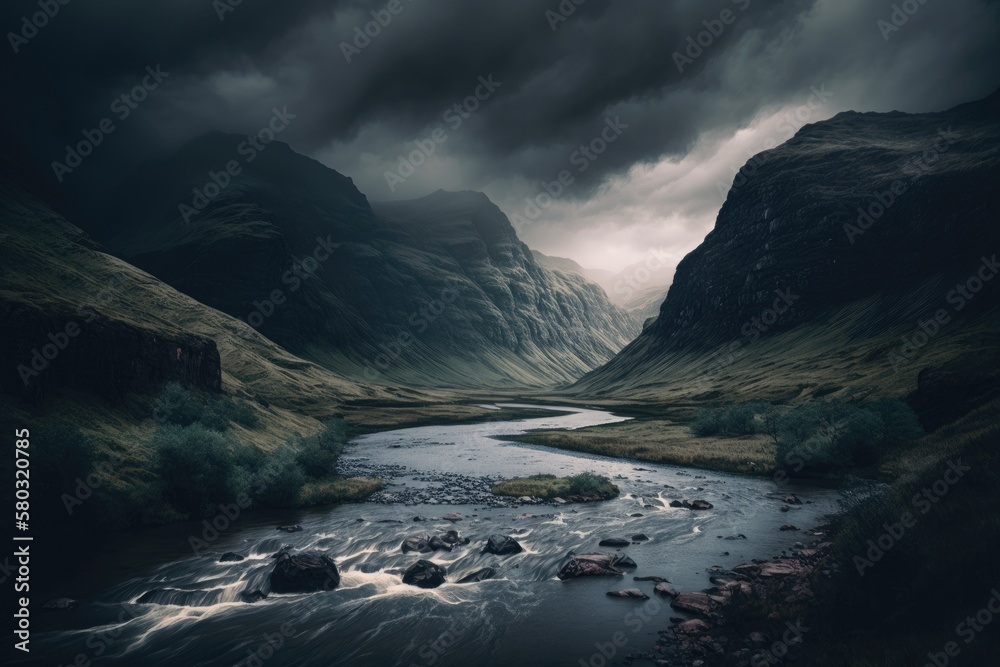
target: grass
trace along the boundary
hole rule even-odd
[[[350,478],[339,478],[306,483],[300,491],[298,506],[302,507],[351,502],[359,502],[382,489],[383,485],[380,480],[363,477],[354,477]]]
[[[560,478],[550,474],[540,474],[498,483],[491,488],[492,492],[496,495],[520,497],[529,496],[550,499],[559,497],[564,498],[575,495],[599,495],[603,500],[619,496],[619,489],[606,478],[590,473],[583,473],[575,476]]]
[[[693,438],[687,422],[662,419],[641,418],[628,421],[568,431],[538,431],[512,437],[511,440],[604,456],[730,472],[764,474],[773,468],[775,459],[775,445],[767,435],[756,435],[733,437],[713,437]]]

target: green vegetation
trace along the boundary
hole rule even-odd
[[[259,428],[259,418],[254,410],[247,402],[226,396],[213,394],[203,399],[193,391],[175,382],[171,382],[166,385],[158,397],[156,417],[158,421],[184,427],[199,423],[206,428],[216,431],[227,431],[233,423],[249,429]]]
[[[619,496],[619,489],[605,477],[588,472],[563,478],[548,474],[542,474],[501,482],[493,486],[491,490],[495,495],[512,496],[530,496],[550,499],[558,497],[565,498],[576,495],[583,496],[598,496],[605,500]]]
[[[994,418],[1000,404],[996,402],[968,418],[958,428],[947,427],[924,439],[922,445],[936,456],[883,492],[875,495],[856,494],[846,511],[833,519],[832,578],[820,578],[814,585],[819,605],[812,608],[805,624],[814,629],[805,640],[803,663],[820,667],[848,665],[899,667],[925,663],[929,652],[940,653],[947,642],[956,641],[961,648],[961,664],[993,664],[1000,651],[1000,635],[990,629],[976,634],[974,643],[956,634],[956,627],[985,606],[1000,580],[1000,562],[995,555],[1000,539],[1000,449],[996,447],[1000,434]],[[958,477],[951,463],[969,468]],[[904,526],[903,519],[908,513],[914,519]]]

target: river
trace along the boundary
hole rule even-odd
[[[804,504],[782,514],[780,495],[789,492],[768,480],[585,455],[495,439],[535,429],[572,429],[626,419],[603,411],[553,407],[553,417],[413,428],[367,435],[352,440],[342,460],[346,469],[394,470],[386,494],[420,494],[431,501],[351,504],[312,510],[246,513],[218,536],[208,555],[197,557],[189,546],[190,534],[201,534],[201,526],[189,523],[131,532],[104,546],[104,557],[74,585],[81,599],[78,609],[48,613],[33,641],[32,661],[61,665],[332,665],[412,666],[417,665],[601,665],[603,651],[618,662],[631,650],[648,651],[674,615],[666,599],[653,595],[651,582],[633,582],[633,576],[663,576],[684,592],[708,588],[708,566],[731,567],[754,558],[768,558],[808,538],[802,533],[778,530],[785,522],[809,529],[838,508],[836,491],[800,486],[793,488]],[[558,506],[487,507],[483,502],[467,503],[468,493],[448,482],[449,478],[514,477],[537,473],[570,474],[592,471],[614,479],[622,494],[612,501]],[[325,551],[336,561],[343,580],[335,591],[301,595],[273,595],[252,605],[239,600],[239,591],[266,588],[273,553],[283,546]],[[639,566],[622,577],[560,581],[555,576],[570,552],[615,551],[597,546],[602,537],[629,537],[643,532],[650,541],[622,548]],[[448,583],[431,591],[401,584],[401,571],[420,557],[446,566],[450,582],[488,565],[499,570],[495,579],[472,584]],[[464,548],[422,556],[400,553],[402,539],[421,532],[440,533],[451,528],[472,541]],[[508,557],[480,553],[487,535],[511,534],[524,546],[525,552]],[[646,602],[608,598],[605,592],[635,586],[654,597]],[[667,507],[671,499],[707,499],[715,509],[698,512]],[[168,589],[155,604],[137,604],[135,600],[152,589]],[[217,556],[229,550],[248,556],[241,562],[220,563]],[[300,524],[304,531],[287,534],[275,530],[278,524]],[[464,515],[454,523],[439,518],[450,511]]]

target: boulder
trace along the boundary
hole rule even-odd
[[[511,555],[523,552],[523,547],[515,540],[511,537],[503,535],[495,534],[489,536],[485,547],[482,553],[489,553],[497,555]]]
[[[698,619],[692,619],[690,620],[684,621],[677,625],[675,630],[678,634],[689,635],[702,635],[709,631],[710,627],[704,620]]]
[[[782,531],[796,531],[800,530],[795,526],[790,524],[785,524],[780,527],[781,532]]]
[[[650,597],[638,589],[634,588],[626,589],[607,592],[606,595],[610,597],[614,597],[641,600],[648,600]]]
[[[463,515],[459,513],[445,513],[442,518],[448,521],[455,522],[459,521],[463,519]]]
[[[667,579],[662,577],[656,576],[645,576],[643,577],[633,577],[633,580],[641,582],[650,581],[658,583],[668,582],[669,583]]]
[[[457,583],[461,584],[470,583],[476,583],[493,578],[496,574],[496,570],[493,568],[487,567],[460,578]]]
[[[446,582],[446,576],[447,572],[445,568],[429,561],[421,559],[407,568],[403,575],[402,580],[404,584],[411,585],[422,588],[435,588],[440,586]]]
[[[226,552],[220,557],[218,562],[222,563],[227,562],[238,562],[244,560],[243,556],[234,552]]]
[[[557,576],[563,580],[587,576],[619,576],[623,574],[618,566],[635,567],[634,561],[618,554],[607,554],[597,553],[588,554],[574,555],[560,570]],[[623,561],[627,561],[625,565],[620,565]]]
[[[633,560],[628,556],[624,555],[620,555],[616,561],[615,566],[619,568],[624,568],[633,569],[638,567],[634,560]]]
[[[783,497],[783,502],[790,505],[795,505],[802,504],[802,502],[796,495],[791,494]]]
[[[679,597],[680,593],[671,583],[665,581],[656,584],[654,588],[654,592],[663,595],[673,598]]]
[[[688,502],[685,506],[692,510],[706,510],[711,509],[714,507],[710,502],[703,500],[699,499]]]
[[[678,500],[673,500],[668,504],[672,508],[682,508],[685,506],[684,503]]]
[[[417,535],[406,538],[401,545],[401,549],[403,553],[415,552],[419,552],[423,553],[431,551],[430,543],[431,537],[426,533],[422,533]]]
[[[453,547],[453,543],[449,543],[439,536],[435,536],[430,539],[428,546],[431,551],[451,551]]]
[[[289,525],[285,526],[278,526],[277,530],[285,532],[290,533],[300,532],[304,530],[301,525]]]
[[[333,560],[324,554],[316,552],[304,552],[293,555],[285,553],[278,555],[275,566],[270,576],[271,591],[277,593],[301,593],[335,589],[340,584],[340,575]]]
[[[700,615],[711,618],[714,604],[712,599],[707,595],[703,593],[682,593],[673,599],[671,603],[671,607],[677,610]]]
[[[650,539],[645,534],[639,533],[632,536],[631,539],[634,542],[648,541]]]
[[[600,541],[599,546],[606,547],[625,547],[630,545],[630,541],[626,539],[622,538],[605,538]]]

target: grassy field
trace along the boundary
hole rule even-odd
[[[605,499],[613,498],[619,496],[619,489],[606,478],[588,473],[584,473],[576,476],[560,478],[550,474],[542,474],[501,482],[492,487],[492,492],[496,495],[519,497],[528,496],[550,499],[557,498],[565,498],[575,495],[597,495]]]
[[[694,438],[687,422],[643,417],[624,422],[579,429],[572,431],[536,431],[510,439],[517,441],[586,453],[658,463],[674,464],[713,470],[755,474],[765,474],[773,468],[775,457],[775,444],[767,436],[759,435],[736,437],[712,437]]]
[[[312,483],[308,483],[301,489],[298,506],[303,507],[349,502],[359,502],[376,492],[382,489],[383,485],[380,480],[362,477],[354,477],[352,478],[340,478],[332,480]]]

